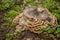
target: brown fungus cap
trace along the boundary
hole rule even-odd
[[[48,30],[50,28],[55,28],[57,24],[57,20],[56,17],[51,14],[48,10],[48,9],[40,7],[35,6],[31,6],[26,8],[25,9],[22,13],[22,16],[20,13],[19,16],[14,19],[18,24],[18,25],[22,25],[19,27],[16,27],[16,29],[19,29],[20,28],[20,30],[24,31],[26,27],[27,30],[27,27],[29,31],[36,33],[40,33],[45,30]],[[46,28],[44,30],[40,29],[42,28]],[[16,21],[16,18],[18,18],[18,21]],[[43,27],[43,25],[44,25],[44,26]],[[24,29],[21,29],[22,28]]]

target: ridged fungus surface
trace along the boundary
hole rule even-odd
[[[41,32],[49,29],[50,28],[55,28],[57,24],[57,20],[56,17],[51,14],[48,10],[48,9],[40,7],[34,6],[29,6],[31,7],[26,7],[24,11],[20,14],[14,18],[13,22],[17,25],[16,28],[18,30],[25,31],[23,30],[28,30],[35,33],[41,33]],[[41,29],[44,28],[43,30]]]

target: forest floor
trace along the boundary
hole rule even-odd
[[[14,14],[12,16],[10,14],[8,14],[9,11],[10,13],[16,13],[14,11],[16,11],[16,10],[20,12],[20,11],[22,11],[24,8],[29,5],[36,5],[37,6],[37,3],[34,3],[34,1],[28,1],[28,0],[26,1],[26,3],[21,3],[22,1],[20,1],[20,2],[19,1],[17,3],[19,2],[18,7],[17,4],[13,6],[12,8],[9,9],[7,9],[3,11],[0,11],[0,40],[60,40],[60,33],[57,34],[53,34],[53,33],[47,33],[47,32],[44,32],[40,34],[36,34],[29,31],[24,31],[25,32],[19,33],[16,36],[10,36],[8,35],[8,37],[6,37],[8,33],[13,33],[15,31],[15,25],[11,23],[13,21],[11,21],[11,18],[9,18],[11,16],[11,17],[15,17],[13,16]],[[54,11],[53,13],[55,14],[55,6],[56,6],[56,4],[54,4],[54,2],[52,3],[52,5],[51,5],[51,2],[49,3],[49,1],[47,0],[48,2],[48,3],[43,5],[43,6],[45,5],[47,8],[51,9],[51,11]],[[60,18],[58,19],[58,24],[60,25]],[[59,10],[56,11],[58,13],[60,12],[60,9],[58,8]],[[5,16],[6,14],[8,15],[7,17]],[[14,11],[11,11],[11,9],[14,10]],[[39,1],[38,2],[39,4],[38,5],[40,5]],[[25,2],[25,0],[23,0]],[[23,6],[21,7],[21,5]],[[59,14],[57,16],[59,16]],[[47,5],[49,5],[47,6]],[[56,0],[57,1],[57,0]],[[23,5],[22,4],[23,4]],[[54,5],[53,4],[54,4]],[[52,6],[52,7],[51,7]],[[58,7],[58,6],[57,6]],[[53,8],[54,7],[54,8]],[[9,17],[8,16],[9,16]],[[60,29],[59,30],[60,30]],[[59,31],[60,32],[60,31]],[[16,33],[15,34],[16,34]]]
[[[15,38],[14,36],[10,39],[13,40],[60,40],[60,34],[55,34],[57,35],[53,34],[49,34],[45,32],[40,34],[36,34],[29,31],[26,31],[22,32],[21,36],[19,32],[18,35],[17,34]],[[0,40],[6,40],[6,34],[9,33],[13,32],[15,29],[15,27],[5,27],[4,24],[6,21],[4,19],[5,14],[9,11],[2,11],[4,12],[0,12],[0,17],[1,15],[0,20]]]

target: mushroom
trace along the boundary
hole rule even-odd
[[[50,22],[52,22],[54,25],[52,25],[52,28],[56,27],[57,24],[57,20],[55,16],[52,15],[51,13],[48,11],[48,9],[45,8],[42,8],[42,7],[37,7],[37,6],[30,6],[30,7],[26,7],[25,10],[20,14],[18,16],[15,17],[15,19],[13,20],[14,23],[16,23],[17,26],[16,26],[16,29],[23,31],[27,29],[30,30],[31,32],[34,32],[34,33],[41,33],[42,31],[45,31],[41,29],[41,26],[44,25],[46,26],[46,29],[51,28],[51,25],[49,25]],[[19,26],[19,25],[21,25]],[[55,25],[55,26],[54,26]]]

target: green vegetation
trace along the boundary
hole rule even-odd
[[[51,28],[47,30],[48,33],[59,34],[60,34],[60,25],[56,25],[58,26],[54,29]]]
[[[40,26],[42,30],[46,29],[46,26],[42,25],[43,26]]]
[[[12,10],[10,11],[6,14],[4,19],[7,20],[11,20],[17,16],[18,14],[16,11]]]
[[[19,30],[15,30],[14,32],[10,34],[11,33],[6,34],[6,39],[4,40],[11,40],[13,38],[11,37],[16,37],[17,35],[23,33]]]
[[[22,11],[23,9],[23,7],[18,5],[14,6],[13,5],[13,10],[18,11]]]
[[[57,34],[59,34],[60,32],[60,25],[58,25],[54,33]]]
[[[7,17],[13,18],[18,15],[16,11],[12,10],[10,11],[6,14],[6,18]]]
[[[55,32],[56,34],[60,33],[60,28],[57,28]]]
[[[14,27],[15,25],[15,24],[11,22],[7,22],[3,25],[6,27]]]
[[[6,38],[5,40],[11,40],[11,37],[9,33],[8,35],[7,33]]]
[[[38,6],[39,5],[37,1],[35,0],[36,1],[32,0],[24,0],[24,5],[31,6]]]
[[[46,31],[49,33],[53,33],[55,31],[51,28],[50,28]]]
[[[15,0],[0,0],[0,11],[11,7],[15,4]]]
[[[10,11],[6,14],[4,18],[5,22],[4,26],[5,25],[7,27],[14,27],[15,25],[16,24],[12,23],[13,18],[15,18],[18,14],[16,11],[12,10]]]

